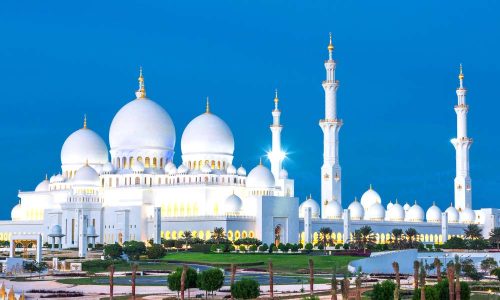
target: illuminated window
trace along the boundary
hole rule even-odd
[[[145,159],[145,168],[150,168],[150,159],[151,158],[147,157]]]
[[[153,168],[157,168],[157,159],[155,156],[153,159]]]

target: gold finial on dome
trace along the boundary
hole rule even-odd
[[[89,162],[87,157],[85,164],[85,166],[89,166]]]
[[[374,189],[372,188],[372,184],[369,185],[369,190],[370,190]]]
[[[139,84],[139,88],[136,92],[135,94],[138,99],[142,99],[146,98],[146,93],[144,81],[142,66],[140,68],[140,73],[138,79]]]
[[[206,102],[206,112],[204,113],[210,113],[210,105],[209,98],[207,95]]]
[[[395,200],[395,204],[398,204],[398,199],[396,198]]]
[[[87,117],[85,113],[84,115],[83,128],[86,129],[87,127]]]
[[[275,96],[274,101],[275,107],[275,111],[278,111],[278,104],[279,100],[278,95],[278,89],[275,89]]]
[[[262,157],[260,157],[259,164],[260,165],[262,165]]]
[[[460,71],[459,76],[458,76],[460,80],[463,80],[464,79],[463,68],[462,64],[460,64]]]
[[[334,47],[332,41],[332,34],[330,31],[329,36],[329,42],[328,49],[330,52],[334,50]]]
[[[46,172],[45,176],[45,180],[48,180],[48,174]]]

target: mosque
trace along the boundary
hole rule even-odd
[[[500,226],[500,210],[493,208],[472,209],[472,188],[469,170],[469,150],[473,140],[467,134],[467,106],[462,67],[459,76],[459,86],[456,90],[458,102],[454,109],[457,115],[457,137],[451,141],[456,150],[456,169],[454,203],[444,210],[434,204],[425,211],[418,203],[390,202],[384,206],[381,197],[371,186],[360,198],[344,206],[342,200],[342,174],[339,159],[339,132],[343,124],[337,113],[337,91],[340,86],[335,74],[336,63],[332,56],[334,48],[331,37],[325,62],[326,78],[322,83],[325,94],[325,117],[318,122],[324,135],[323,162],[321,169],[321,201],[317,202],[310,197],[300,204],[294,192],[294,181],[283,167],[284,153],[281,146],[281,130],[279,100],[276,92],[270,128],[272,136],[272,150],[268,153],[270,169],[261,162],[248,171],[242,166],[236,167],[232,162],[235,143],[231,129],[210,107],[208,98],[205,111],[190,122],[181,135],[181,164],[174,165],[174,147],[177,141],[175,127],[167,111],[156,102],[147,97],[144,79],[141,68],[136,98],[123,106],[113,118],[109,132],[109,150],[105,141],[88,126],[86,117],[82,127],[68,136],[61,148],[61,172],[41,181],[33,191],[19,191],[20,202],[11,211],[11,220],[0,222],[0,240],[9,240],[12,236],[39,234],[44,242],[55,244],[60,248],[78,248],[80,255],[84,256],[90,244],[122,243],[129,240],[142,240],[179,239],[185,230],[202,239],[208,239],[215,227],[223,227],[229,240],[251,237],[257,238],[267,243],[281,242],[290,243],[318,241],[320,227],[331,227],[336,242],[348,242],[355,230],[365,225],[371,225],[379,243],[387,241],[393,228],[415,228],[425,243],[442,243],[452,236],[461,236],[467,224],[478,224],[486,235],[492,228]]]

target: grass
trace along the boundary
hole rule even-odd
[[[358,259],[358,257],[344,256],[316,256],[297,254],[298,255],[275,254],[248,254],[226,253],[221,254],[211,253],[201,253],[180,252],[167,254],[163,259],[167,261],[188,263],[201,264],[208,264],[223,267],[228,267],[231,263],[240,264],[252,264],[251,268],[267,269],[268,260],[272,260],[275,272],[289,274],[301,274],[308,273],[308,259],[313,258],[315,273],[331,273],[333,266],[337,266],[337,272],[340,273],[347,271],[347,265],[350,261]]]
[[[138,266],[138,271],[146,271],[150,270],[161,271],[171,271],[176,269],[180,265],[172,264],[165,262],[156,262],[138,261],[134,261]],[[114,263],[115,269],[118,272],[131,271],[132,262],[118,261]],[[105,272],[107,271],[107,268],[103,268],[99,266],[93,267],[85,267],[84,270],[90,272],[90,273]]]

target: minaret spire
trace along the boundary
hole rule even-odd
[[[333,57],[333,53],[334,47],[332,41],[332,36],[330,32],[329,38],[328,51],[328,59],[324,63],[326,74],[326,78],[322,83],[325,94],[325,117],[319,123],[324,135],[323,144],[324,144],[323,163],[321,170],[321,204],[336,199],[340,204],[342,199],[341,194],[341,168],[339,162],[339,130],[343,124],[342,120],[337,117],[337,90],[339,86],[339,82],[335,77],[336,63]]]
[[[472,190],[469,165],[469,150],[473,140],[467,136],[467,115],[469,108],[466,102],[466,97],[467,91],[464,85],[464,77],[462,64],[460,64],[460,69],[458,77],[459,81],[459,86],[456,91],[457,97],[457,105],[455,105],[454,109],[457,115],[457,137],[451,140],[451,142],[455,148],[456,152],[456,176],[454,180],[455,206],[458,209],[472,208]]]
[[[278,105],[279,100],[278,95],[278,90],[275,88],[274,109],[272,112],[273,122],[271,126],[270,124],[270,129],[272,133],[272,149],[268,154],[271,164],[271,171],[276,180],[280,179],[279,178],[280,172],[282,168],[282,164],[284,157],[283,152],[281,148],[281,132],[283,127],[280,122],[281,111],[279,110]]]
[[[207,95],[206,100],[206,112],[204,113],[211,113],[210,110],[210,105],[209,98]]]
[[[141,65],[140,69],[140,73],[138,79],[139,84],[139,88],[136,92],[135,94],[138,99],[142,99],[146,98],[146,93],[144,79],[143,74],[143,70]]]
[[[87,116],[88,115],[84,114],[83,129],[87,129]]]

